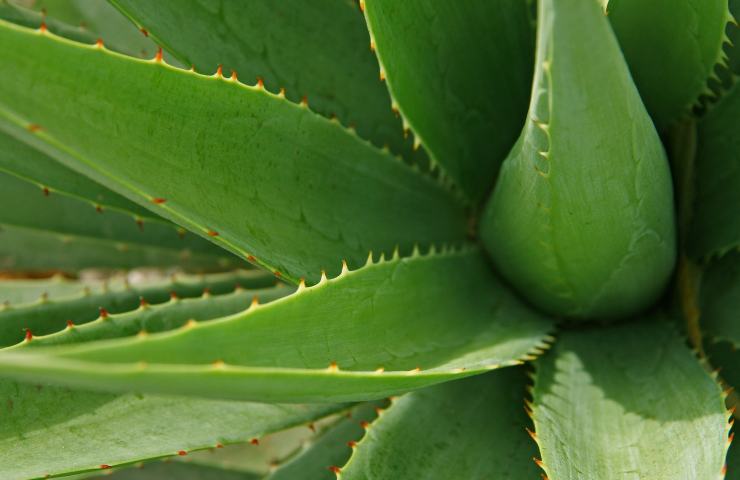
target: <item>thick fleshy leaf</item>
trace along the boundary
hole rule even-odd
[[[714,340],[724,340],[732,343],[736,348],[740,348],[740,253],[734,251],[721,258],[713,261],[709,264],[702,274],[700,299],[700,323],[705,335]]]
[[[740,245],[740,189],[736,188],[740,180],[740,132],[735,126],[740,116],[740,88],[737,83],[697,124],[697,147],[694,178],[694,200],[692,222],[688,240],[688,251],[695,257],[704,257],[716,254],[721,255],[731,249]]]
[[[249,87],[219,75],[208,77],[168,66],[160,62],[131,59],[97,47],[78,44],[55,36],[0,22],[0,42],[8,47],[0,50],[0,61],[5,67],[0,75],[0,115],[20,126],[39,125],[33,128],[36,137],[67,152],[58,159],[170,219],[295,282],[302,276],[315,283],[322,269],[337,274],[341,258],[359,266],[369,250],[390,252],[396,245],[409,252],[414,243],[453,242],[466,237],[466,219],[459,202],[437,182],[422,175],[395,158],[371,146],[340,125],[257,87]]]
[[[25,278],[17,279],[0,279],[0,304],[5,304],[28,303],[38,300],[42,295],[54,299],[83,292],[86,284],[76,280],[71,280],[59,275],[48,278],[32,279]]]
[[[58,192],[80,198],[105,209],[112,208],[143,218],[165,220],[148,210],[74,171],[41,152],[0,130],[0,170],[24,179],[35,184],[41,189],[46,188],[50,194]]]
[[[130,311],[138,307],[142,298],[149,303],[160,303],[170,299],[171,295],[183,297],[193,297],[201,295],[206,290],[216,294],[233,291],[238,284],[246,288],[262,288],[273,285],[274,281],[270,275],[256,270],[248,272],[217,274],[202,276],[189,276],[175,277],[171,280],[146,283],[139,285],[106,285],[86,289],[68,297],[48,298],[44,295],[35,302],[17,305],[5,305],[0,311],[0,346],[7,346],[19,342],[26,335],[44,335],[62,330],[70,322],[79,325],[93,320],[101,314],[99,309],[104,309],[105,314]],[[115,332],[124,333],[127,320],[121,322],[115,321],[101,333],[97,327],[90,327],[80,334],[85,337],[105,336]]]
[[[354,454],[338,476],[342,480],[388,479],[399,478],[434,480],[488,478],[498,480],[536,478],[537,468],[531,459],[536,453],[536,445],[528,436],[525,429],[529,422],[522,407],[525,391],[526,376],[521,368],[499,371],[414,392],[395,400],[368,428],[366,436],[358,443]]]
[[[87,43],[92,43],[97,40],[93,33],[83,29],[78,25],[69,25],[55,18],[49,18],[44,16],[41,12],[28,9],[11,0],[0,0],[0,18],[11,22],[17,24],[32,28],[38,28],[43,22],[48,29],[56,34],[74,40]]]
[[[727,0],[654,0],[647,2],[640,0],[608,0],[607,10],[610,21],[642,98],[658,128],[663,129],[681,116],[689,113],[691,107],[697,103],[701,94],[709,94],[708,82],[711,78],[717,80],[715,67],[724,62],[723,42],[727,41],[725,27],[731,19]]]
[[[314,420],[344,408],[339,405],[310,406],[280,405],[156,396],[102,394],[41,385],[22,384],[4,380],[0,382],[0,396],[3,400],[0,415],[0,478],[11,480],[33,478],[91,470],[100,470],[122,464],[126,464],[239,442],[247,442],[264,434]]]
[[[349,458],[355,445],[365,435],[365,426],[374,420],[380,412],[384,402],[374,402],[360,405],[349,412],[347,417],[340,420],[335,424],[329,427],[318,438],[306,445],[296,454],[268,475],[264,480],[336,480],[335,472],[339,465],[344,465]]]
[[[169,302],[159,305],[150,305],[143,303],[135,310],[119,314],[109,314],[104,317],[99,316],[96,320],[79,325],[70,324],[63,330],[43,336],[34,336],[32,340],[19,343],[17,347],[35,347],[76,343],[160,332],[180,327],[189,321],[203,321],[234,314],[247,309],[253,302],[267,303],[293,292],[294,288],[283,286],[268,288],[246,290],[240,287],[230,294],[214,295],[209,292],[200,297],[181,299],[177,297],[171,298]]]
[[[167,479],[188,480],[260,480],[262,476],[252,473],[233,470],[204,465],[182,462],[153,462],[142,465],[140,468],[126,468],[106,476],[105,480],[163,480]]]
[[[514,148],[504,162],[497,183],[481,220],[480,236],[499,271],[529,300],[551,314],[583,319],[624,317],[653,305],[669,280],[676,258],[674,204],[671,174],[663,147],[635,87],[610,26],[596,0],[543,0],[539,2],[537,55],[534,84],[528,119]]]
[[[377,61],[368,47],[367,29],[356,3],[351,0],[283,0],[279,2],[268,0],[252,0],[248,2],[221,2],[217,0],[181,0],[177,2],[153,2],[145,0],[114,0],[113,4],[186,65],[193,65],[198,72],[211,73],[222,63],[225,72],[235,70],[250,83],[260,77],[269,91],[277,94],[282,87],[288,99],[298,102],[304,95],[313,110],[329,117],[336,115],[341,123],[355,125],[358,134],[379,146],[388,145],[396,153],[410,154],[410,139],[405,140],[400,119],[393,113],[387,91],[379,78]]]
[[[112,240],[71,235],[48,231],[11,226],[0,223],[0,270],[27,272],[38,272],[61,271],[74,272],[88,268],[121,268],[126,269],[142,267],[178,267],[193,271],[212,271],[239,267],[245,265],[240,259],[224,252],[224,256],[216,257],[210,254],[197,253],[187,250],[176,250],[145,245],[129,244]]]
[[[473,200],[480,200],[492,187],[499,165],[515,141],[525,119],[531,84],[534,46],[534,25],[527,2],[516,0],[492,2],[484,0],[457,2],[438,2],[427,0],[362,0],[371,38],[371,46],[375,48],[381,65],[381,77],[385,77],[396,108],[419,142],[426,148],[432,160]]]
[[[537,361],[534,391],[533,417],[544,469],[551,480],[581,478],[643,478],[672,480],[721,479],[728,443],[729,423],[721,388],[694,356],[668,322],[643,319],[621,326],[563,332],[553,350]]]
[[[552,322],[527,308],[496,279],[478,250],[463,250],[381,261],[340,275],[310,288],[300,287],[295,294],[220,320],[187,324],[183,329],[140,337],[3,353],[0,357],[0,375],[118,391],[142,391],[264,401],[319,402],[373,399],[518,363],[544,348]]]

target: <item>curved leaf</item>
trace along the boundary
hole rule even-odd
[[[465,238],[466,220],[461,207],[450,192],[391,156],[376,149],[335,123],[256,87],[249,87],[217,75],[211,78],[170,67],[156,61],[147,62],[125,57],[91,46],[80,45],[48,34],[0,22],[0,42],[9,47],[0,50],[0,61],[5,67],[0,75],[0,115],[25,128],[31,122],[40,126],[33,134],[68,153],[59,160],[180,224],[296,283],[301,276],[315,283],[322,269],[336,274],[342,257],[351,265],[359,265],[370,250],[390,252],[396,245],[408,252],[415,242],[454,242]],[[102,105],[116,106],[107,111]]]
[[[655,0],[648,2],[637,0],[608,0],[608,16],[642,98],[658,129],[664,129],[683,115],[688,114],[691,107],[697,103],[701,94],[710,94],[707,82],[711,79],[719,81],[714,68],[724,63],[723,43],[729,41],[725,33],[725,28],[732,18],[728,9],[728,0]]]
[[[545,346],[552,323],[523,305],[494,277],[479,251],[463,251],[382,261],[299,290],[295,294],[224,319],[188,325],[179,330],[135,338],[87,343],[83,345],[9,352],[0,355],[0,375],[62,383],[98,389],[131,390],[265,401],[338,401],[371,399],[520,363]]]
[[[256,474],[204,465],[181,462],[153,462],[142,465],[140,468],[128,468],[113,472],[113,474],[106,476],[106,480],[159,480],[166,479],[189,480],[260,480],[262,477]]]
[[[258,78],[262,79],[266,89],[276,94],[283,87],[288,99],[297,102],[305,95],[312,109],[328,117],[335,115],[345,125],[354,124],[360,136],[372,141],[378,146],[389,145],[394,152],[410,155],[410,140],[404,140],[401,122],[392,111],[387,91],[378,77],[378,64],[368,47],[367,30],[356,2],[349,0],[283,0],[279,2],[268,0],[252,0],[248,2],[221,2],[217,0],[182,0],[178,2],[153,2],[145,0],[114,0],[113,4],[185,64],[194,66],[197,71],[211,73],[221,63],[227,71],[235,70],[250,83]]]
[[[544,470],[551,480],[578,478],[643,478],[672,480],[721,479],[728,443],[728,415],[720,387],[691,353],[669,323],[643,319],[639,323],[587,330],[563,332],[553,350],[536,362],[533,415]]]
[[[491,1],[438,2],[427,0],[363,0],[366,18],[374,47],[381,65],[381,76],[387,77],[388,88],[405,124],[427,150],[432,160],[474,201],[479,200],[490,190],[501,162],[515,141],[525,119],[531,84],[534,44],[534,31],[528,4],[520,0]]]
[[[737,187],[740,176],[740,133],[735,127],[740,115],[740,87],[736,85],[697,123],[697,148],[695,164],[693,213],[687,248],[691,255],[698,258],[713,255],[721,255],[731,249],[740,245],[740,223],[739,219],[740,191]]]
[[[106,313],[126,312],[135,309],[140,303],[141,297],[151,303],[160,303],[166,301],[173,294],[183,297],[192,297],[201,295],[206,288],[215,294],[232,291],[238,283],[247,288],[259,288],[269,286],[275,281],[271,276],[262,272],[254,271],[232,274],[216,274],[204,276],[187,276],[175,277],[169,281],[138,285],[105,285],[95,290],[89,289],[71,297],[50,299],[43,297],[33,303],[18,305],[7,305],[0,310],[0,346],[13,345],[24,338],[24,330],[27,334],[38,335],[48,334],[64,329],[68,322],[75,324],[82,324],[93,320],[100,315],[99,309],[104,309]],[[97,330],[92,330],[89,335],[98,336]],[[109,328],[116,329],[117,322]]]
[[[354,454],[338,476],[340,480],[367,479],[416,478],[430,480],[460,478],[494,478],[498,480],[533,478],[537,477],[537,468],[531,460],[537,448],[524,430],[528,422],[521,404],[525,393],[526,376],[521,368],[499,371],[414,392],[399,398],[368,427],[366,436],[358,443]]]
[[[2,381],[0,385],[0,396],[3,400],[0,413],[0,477],[11,480],[32,478],[86,471],[94,471],[150,459],[172,456],[232,443],[245,442],[271,432],[314,420],[346,407],[339,405],[310,406],[298,405],[273,405],[257,403],[204,400],[176,397],[102,394],[69,389]]]
[[[59,296],[68,296],[74,294],[78,294],[84,291],[86,284],[82,282],[68,279],[60,275],[56,275],[50,278],[30,279],[25,278],[8,280],[4,279],[0,279],[0,304],[6,305],[20,303],[27,303],[39,299],[42,295],[54,299]]]

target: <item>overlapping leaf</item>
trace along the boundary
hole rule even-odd
[[[454,242],[465,237],[466,221],[462,208],[450,192],[391,156],[376,149],[337,124],[265,91],[216,76],[211,78],[152,62],[140,61],[3,22],[0,26],[0,42],[10,47],[0,50],[0,61],[5,67],[0,75],[0,114],[18,126],[39,125],[34,131],[38,139],[66,152],[59,160],[165,216],[239,254],[296,282],[302,276],[315,283],[323,269],[334,275],[342,258],[353,266],[359,265],[370,250],[390,252],[397,244],[407,253],[415,243]]]
[[[534,392],[533,416],[544,469],[549,479],[592,478],[624,478],[626,471],[636,478],[665,479],[720,479],[728,444],[729,423],[722,390],[667,323],[644,319],[627,325],[563,333],[553,350],[537,361]]]
[[[141,391],[263,401],[320,402],[371,399],[519,363],[543,347],[552,323],[523,305],[494,277],[478,250],[464,250],[381,261],[341,275],[261,307],[253,307],[245,313],[197,324],[190,323],[176,331],[128,339],[93,342],[75,346],[18,350],[0,355],[0,373],[4,376],[118,391]]]

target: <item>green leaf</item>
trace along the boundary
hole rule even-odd
[[[257,271],[198,276],[178,276],[169,281],[162,281],[139,285],[104,285],[95,289],[87,289],[69,297],[52,299],[43,297],[33,303],[17,305],[7,305],[0,309],[0,346],[13,345],[24,338],[24,331],[37,335],[49,334],[64,329],[68,321],[79,325],[93,320],[100,315],[99,309],[103,308],[108,313],[126,312],[139,307],[141,297],[151,303],[165,302],[173,294],[183,297],[192,297],[202,295],[205,288],[214,294],[225,293],[233,290],[237,284],[247,288],[261,288],[271,285],[274,281],[270,275]],[[94,337],[100,334],[97,329],[91,329],[89,335]],[[117,330],[124,325],[110,325],[110,330]]]
[[[90,42],[67,34],[74,29],[92,40],[93,44],[100,37],[108,48],[131,56],[145,58],[152,58],[157,51],[158,47],[154,42],[136,28],[107,1],[97,0],[33,0],[31,3],[34,10],[45,12],[45,21],[52,32],[79,41]],[[6,19],[33,28],[37,28],[41,22],[18,22],[11,18]],[[15,2],[22,4],[14,7],[20,10],[29,3],[22,0],[9,0],[11,4]],[[54,28],[54,24],[60,25],[64,23],[69,27],[59,30]],[[31,15],[37,12],[24,9]]]
[[[364,436],[365,430],[363,426],[373,421],[379,414],[381,406],[387,406],[380,402],[361,404],[349,412],[347,417],[340,420],[335,424],[329,427],[316,439],[303,447],[303,449],[267,476],[264,480],[335,480],[334,468],[345,464],[352,453],[355,444]]]
[[[318,280],[322,269],[336,275],[341,259],[359,266],[369,250],[390,252],[398,244],[405,253],[417,242],[458,242],[465,237],[467,224],[462,208],[450,192],[388,154],[381,152],[337,124],[268,92],[218,77],[208,77],[177,69],[155,61],[141,61],[1,22],[0,42],[10,47],[0,50],[0,61],[5,67],[0,75],[0,115],[24,127],[31,123],[42,126],[35,131],[36,136],[68,153],[60,160],[156,212],[293,281],[305,276],[310,283]]]
[[[663,147],[634,85],[608,22],[596,0],[543,0],[539,3],[537,56],[533,92],[528,118],[518,141],[504,163],[494,191],[481,220],[481,236],[498,270],[537,306],[553,314],[579,318],[611,318],[629,315],[653,304],[669,280],[676,258],[674,206],[671,175]]]
[[[521,0],[448,2],[436,2],[428,0],[364,0],[365,16],[384,76],[395,105],[404,120],[404,127],[412,130],[418,142],[426,148],[432,160],[473,200],[480,200],[490,190],[501,162],[513,144],[525,118],[531,83],[534,45],[534,29],[528,5]]]
[[[0,355],[0,375],[16,378],[40,380],[89,388],[194,395],[221,398],[267,401],[317,402],[373,399],[518,363],[544,348],[552,322],[524,306],[492,274],[482,255],[475,249],[380,261],[308,288],[302,287],[294,294],[224,319],[188,325],[179,330],[138,338],[102,341],[73,346],[9,352]]]
[[[165,222],[162,218],[137,204],[68,168],[50,157],[0,130],[0,170],[24,179],[35,184],[41,188],[45,188],[51,193],[57,192],[77,197],[106,209],[112,208],[135,216]]]
[[[53,194],[49,191],[20,178],[0,171],[0,204],[15,206],[0,210],[0,224],[10,226],[52,232],[63,235],[109,240],[124,244],[149,246],[173,250],[178,252],[187,251],[198,254],[207,254],[212,256],[214,265],[217,266],[220,258],[229,257],[228,253],[195,235],[187,235],[185,231],[167,222],[151,221],[115,211],[107,211],[98,205],[62,194]]]
[[[0,304],[9,305],[7,304],[26,303],[31,302],[36,300],[43,295],[48,298],[57,299],[55,298],[81,293],[84,289],[86,284],[82,282],[68,279],[61,275],[56,275],[50,278],[32,279],[23,278],[19,279],[0,279]]]
[[[110,314],[80,325],[69,325],[64,330],[38,337],[34,337],[33,341],[20,343],[16,347],[34,347],[77,343],[165,331],[180,327],[190,320],[201,321],[227,316],[247,309],[253,301],[257,300],[261,303],[266,303],[291,293],[294,289],[292,287],[279,286],[270,288],[245,290],[239,287],[230,294],[213,295],[209,292],[200,297],[181,299],[177,297],[171,298],[169,302],[159,305],[150,305],[144,302],[135,310],[119,314]],[[42,320],[48,320],[45,315]]]
[[[95,43],[96,37],[90,32],[83,29],[76,25],[69,25],[55,18],[45,18],[41,12],[30,10],[22,6],[8,0],[0,0],[0,18],[21,25],[31,28],[39,28],[43,21],[47,28],[56,34],[77,41],[85,43]]]
[[[410,155],[410,139],[405,140],[400,119],[393,113],[387,91],[379,78],[377,61],[368,47],[368,33],[355,0],[324,0],[307,2],[303,0],[252,0],[248,2],[220,2],[216,0],[181,0],[177,2],[153,2],[145,0],[113,0],[116,6],[186,65],[193,65],[198,72],[212,73],[220,63],[227,71],[236,70],[241,78],[251,84],[259,77],[270,92],[277,93],[283,88],[288,99],[298,103],[304,95],[313,110],[328,117],[336,115],[342,124],[355,126],[359,135],[380,146],[387,145],[395,152]]]
[[[682,116],[688,114],[692,106],[698,103],[701,94],[709,95],[708,82],[710,78],[719,81],[714,68],[724,62],[723,42],[729,41],[725,33],[725,27],[731,19],[727,0],[655,0],[648,2],[637,0],[608,0],[608,16],[636,84],[648,110],[659,129],[663,130]]]
[[[498,480],[532,478],[537,477],[537,468],[531,460],[536,453],[536,447],[525,431],[528,421],[522,407],[525,390],[526,376],[521,368],[503,370],[414,392],[399,398],[368,427],[366,436],[359,442],[353,455],[338,477],[343,480],[364,479],[418,478],[427,480],[461,478],[494,478]]]
[[[738,215],[740,202],[740,191],[737,187],[737,183],[740,179],[740,134],[734,126],[740,116],[740,88],[736,85],[697,123],[697,147],[694,180],[694,200],[692,221],[687,246],[689,253],[696,258],[718,255],[722,255],[729,250],[740,245],[740,223]]]
[[[702,329],[711,339],[731,342],[736,348],[740,347],[740,323],[737,318],[740,310],[740,253],[734,251],[710,263],[702,275],[699,306],[701,314],[700,321]]]
[[[688,349],[668,322],[645,320],[621,326],[563,332],[553,350],[536,362],[533,415],[544,470],[551,480],[578,478],[601,479],[613,478],[686,479],[720,479],[728,443],[728,415],[720,387]]]
[[[74,272],[88,268],[127,268],[150,267],[178,267],[196,271],[211,271],[237,267],[242,264],[237,258],[227,254],[221,257],[215,257],[210,254],[194,253],[188,250],[175,250],[150,246],[131,244],[103,239],[76,236],[41,230],[21,228],[0,223],[0,270],[44,272],[60,270]]]
[[[180,462],[153,462],[141,466],[140,468],[128,468],[116,471],[111,475],[105,476],[106,480],[161,480],[166,479],[189,480],[260,480],[261,476],[250,473],[203,465]]]
[[[0,425],[0,477],[7,479],[24,479],[102,469],[130,463],[241,442],[325,416],[345,407],[338,405],[313,406],[295,405],[273,405],[256,403],[193,399],[178,397],[103,394],[45,386],[2,381],[0,385],[2,421]]]

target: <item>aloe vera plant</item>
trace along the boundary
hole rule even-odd
[[[526,479],[740,479],[740,454],[730,445],[739,385],[740,211],[736,186],[740,160],[737,24],[740,3],[724,0],[520,0],[440,2],[428,0],[178,0],[0,0],[0,325],[0,479],[111,475],[115,479]],[[136,278],[141,266],[159,273],[156,280]],[[133,273],[101,280],[94,276],[133,269]]]

